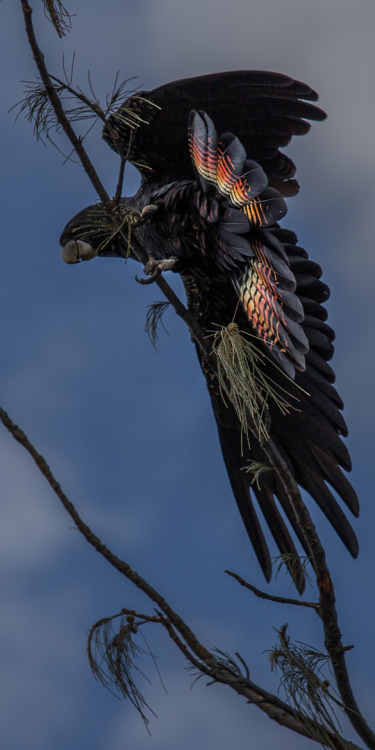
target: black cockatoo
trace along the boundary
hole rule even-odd
[[[211,343],[226,334],[228,371],[222,358],[218,375],[210,369],[198,345],[197,351],[208,386],[228,474],[243,521],[267,580],[271,577],[271,558],[258,516],[260,509],[282,556],[299,558],[288,526],[292,528],[305,550],[309,553],[283,485],[274,470],[259,470],[254,482],[254,467],[268,467],[262,443],[270,435],[299,485],[315,499],[352,555],[358,552],[357,539],[332,489],[355,516],[358,512],[358,498],[341,469],[351,470],[350,457],[341,437],[348,434],[342,414],[343,404],[333,385],[335,376],[328,362],[332,358],[334,333],[327,324],[324,304],[330,292],[321,279],[321,269],[297,243],[296,234],[278,225],[286,212],[285,198],[298,192],[294,163],[278,149],[287,145],[293,135],[306,134],[310,127],[308,120],[323,120],[326,114],[313,103],[318,95],[308,86],[282,74],[260,71],[234,71],[175,81],[150,91],[135,92],[107,121],[102,137],[119,155],[137,166],[143,178],[136,196],[121,199],[117,208],[116,229],[106,208],[100,204],[84,209],[68,223],[61,237],[64,260],[72,263],[99,255],[149,259],[149,269],[171,269],[180,274],[185,287],[188,308]],[[248,376],[237,391],[232,380],[244,374],[230,370],[231,356]],[[246,434],[247,405],[259,436]]]

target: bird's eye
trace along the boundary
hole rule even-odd
[[[90,244],[84,241],[80,240],[70,240],[63,246],[62,251],[62,257],[64,261],[69,264],[73,264],[77,263],[82,260],[83,261],[90,260],[96,256],[97,252]]]

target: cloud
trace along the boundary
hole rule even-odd
[[[22,574],[27,570],[45,566],[47,560],[51,561],[60,554],[63,542],[61,535],[61,521],[57,516],[51,500],[51,491],[22,448],[9,435],[2,433],[1,439],[2,471],[0,475],[0,494],[2,501],[0,536],[0,565],[9,567],[11,574]]]

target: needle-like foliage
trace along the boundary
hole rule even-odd
[[[102,206],[94,206],[86,214],[85,221],[75,227],[72,233],[76,240],[83,239],[88,243],[91,237],[95,237],[98,254],[117,238],[121,241],[126,249],[126,256],[130,256],[131,244],[131,229],[133,224],[139,221],[139,212],[127,206],[120,205],[115,213],[111,214],[105,211]]]
[[[44,11],[46,16],[51,22],[60,38],[64,37],[71,29],[71,23],[72,15],[69,13],[60,0],[43,0]]]
[[[218,376],[220,388],[223,398],[227,397],[232,402],[240,422],[245,439],[250,443],[250,433],[252,426],[256,431],[260,442],[267,441],[269,437],[269,404],[270,400],[274,401],[283,414],[289,413],[291,409],[298,409],[298,397],[290,392],[294,382],[286,374],[282,373],[285,378],[285,388],[281,386],[262,369],[261,365],[266,361],[272,364],[276,371],[282,372],[272,360],[255,345],[255,337],[241,331],[236,323],[231,323],[213,334],[213,342],[212,347],[218,362]],[[249,425],[249,415],[253,424]]]
[[[146,317],[145,330],[147,333],[153,346],[156,350],[156,343],[159,337],[159,333],[158,331],[160,323],[167,334],[169,334],[162,320],[164,314],[170,305],[169,301],[158,301],[148,306]]]
[[[329,733],[341,732],[335,709],[343,710],[344,706],[332,693],[330,683],[323,671],[325,667],[329,665],[329,656],[306,644],[298,641],[293,643],[287,632],[288,625],[284,624],[277,632],[278,636],[278,642],[273,649],[268,652],[272,671],[276,672],[280,670],[281,674],[280,687],[284,690],[287,702],[299,712],[313,736],[318,721],[320,726],[320,732],[316,739],[324,746],[330,748],[334,747]],[[322,742],[321,728],[327,733]]]
[[[308,568],[311,570],[311,559],[307,556],[297,556],[290,553],[285,553],[272,559],[273,566],[276,567],[275,574],[275,581],[282,570],[287,570],[289,574],[294,580],[298,580],[301,575],[304,583],[309,582],[312,586],[312,579],[309,573]]]
[[[51,74],[50,79],[50,84],[62,104],[66,118],[72,124],[77,124],[89,120],[94,121],[81,137],[82,141],[98,120],[105,124],[109,116],[125,101],[138,90],[138,87],[129,88],[129,83],[133,78],[118,82],[119,74],[116,73],[112,89],[105,97],[104,106],[95,92],[91,78],[90,72],[88,72],[88,80],[89,94],[85,94],[79,86],[73,87],[75,55],[73,56],[69,72],[66,68],[64,58],[62,63],[63,73],[63,79]],[[48,141],[58,148],[52,135],[62,133],[62,125],[57,116],[50,92],[46,89],[42,80],[39,78],[34,81],[25,81],[24,98],[10,109],[18,108],[17,119],[22,113],[33,126],[36,138],[44,143]],[[139,123],[134,116],[131,127],[136,127]]]
[[[95,678],[99,680],[109,691],[115,694],[119,693],[124,699],[130,700],[137,710],[147,727],[149,720],[146,712],[156,715],[146,701],[135,681],[135,675],[140,676],[150,684],[150,680],[139,667],[137,663],[144,656],[151,657],[160,679],[160,674],[157,668],[155,658],[150,649],[146,640],[140,630],[145,621],[136,620],[132,614],[121,614],[102,619],[91,628],[88,639],[88,653],[90,665]],[[135,642],[135,636],[142,636],[143,646]]]
[[[262,475],[263,474],[268,471],[272,471],[272,467],[266,465],[262,463],[255,461],[249,461],[243,469],[246,473],[252,474],[252,478],[250,484],[253,485],[254,483],[260,488],[259,480]]]

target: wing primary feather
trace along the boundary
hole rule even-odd
[[[348,433],[342,414],[343,403],[334,386],[335,375],[329,362],[333,354],[334,331],[326,324],[327,314],[324,304],[329,297],[329,289],[321,280],[322,270],[297,243],[295,232],[277,226],[286,213],[285,197],[298,193],[294,162],[280,150],[293,136],[308,133],[311,121],[322,121],[326,114],[315,104],[318,94],[309,86],[284,75],[265,71],[232,71],[171,82],[151,91],[134,93],[109,119],[102,136],[112,148],[140,166],[143,179],[135,205],[156,202],[162,209],[146,226],[134,229],[134,240],[143,233],[148,240],[160,220],[163,232],[159,245],[180,251],[189,307],[207,334],[234,321],[240,331],[256,340],[257,351],[264,353],[263,370],[285,388],[285,374],[295,381],[297,408],[283,414],[274,402],[268,403],[270,431],[300,487],[312,496],[354,557],[358,551],[357,539],[333,492],[337,493],[354,516],[358,514],[358,497],[341,469],[351,470],[350,455],[341,437]],[[251,488],[243,465],[252,460],[267,461],[261,447],[254,439],[251,446],[243,447],[240,421],[232,405],[224,404],[217,385],[206,373],[224,458],[237,504],[265,577],[270,580],[272,566],[267,542],[257,515],[259,508],[282,554],[296,555],[295,543],[284,520],[283,514],[307,555],[309,551],[295,517],[291,502],[274,472],[265,472]]]

